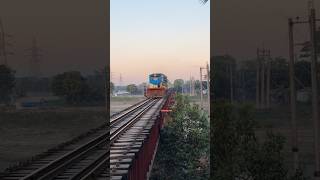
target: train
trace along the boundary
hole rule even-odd
[[[168,86],[168,80],[166,75],[161,73],[153,73],[148,76],[149,81],[148,85],[145,90],[145,97],[150,98],[157,98],[165,96],[166,92],[167,94]]]

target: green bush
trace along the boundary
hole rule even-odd
[[[169,179],[182,180],[193,179],[191,180],[205,179],[209,179],[209,166],[207,161],[205,160],[209,158],[209,123],[206,114],[203,114],[197,105],[191,105],[189,99],[185,96],[177,95],[175,104],[171,115],[171,119],[162,131],[161,134],[159,146],[152,173],[151,180],[164,180]]]

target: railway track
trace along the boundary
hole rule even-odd
[[[162,99],[146,99],[112,116],[109,122],[78,137],[73,140],[60,145],[46,152],[16,166],[7,169],[0,177],[0,179],[9,180],[19,179],[23,180],[44,179],[57,179],[61,180],[66,179],[106,179],[106,177],[110,177],[108,162],[112,161],[112,147],[116,142],[121,141],[121,137],[125,137],[125,133],[132,131],[141,119],[152,110],[155,111],[155,109],[160,107]],[[110,147],[111,148],[111,161],[110,156]],[[110,124],[110,130],[108,128]]]
[[[152,149],[150,149],[151,146],[146,144],[154,139],[150,138],[154,134],[153,132],[154,128],[159,128],[154,126],[156,121],[158,117],[159,112],[163,105],[165,101],[164,99],[157,99],[152,101],[151,105],[145,107],[145,109],[139,113],[139,115],[132,119],[132,121],[129,126],[131,127],[121,132],[122,134],[116,137],[116,135],[111,137],[110,156],[110,170],[107,171],[104,179],[118,180],[127,179],[139,179],[141,180],[146,178],[144,175],[148,172],[149,168],[141,168],[149,165],[145,159],[151,159],[154,154]],[[144,169],[144,172],[138,170],[134,170],[130,171],[136,164],[140,164],[139,165],[138,169]],[[140,156],[142,160],[141,162],[135,161],[134,162],[135,158]],[[116,125],[114,128],[117,129]],[[110,174],[107,173],[110,172]]]

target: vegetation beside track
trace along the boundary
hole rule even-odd
[[[268,109],[264,109],[256,110],[254,120],[255,118],[257,122],[259,126],[260,127],[272,128],[270,127],[278,128],[290,128],[291,126],[291,117],[290,109],[289,105],[276,105]],[[296,113],[297,124],[299,128],[311,128],[313,125],[312,119],[311,104],[298,103],[297,106],[297,115]]]
[[[259,141],[255,134],[255,128],[257,123],[254,119],[254,108],[248,105],[242,105],[234,106],[224,102],[214,103],[214,116],[210,125],[211,147],[210,151],[211,159],[211,179],[217,180],[236,179],[265,180],[302,180],[306,179],[300,171],[296,173],[290,173],[287,166],[285,164],[285,154],[283,150],[284,144],[286,140],[283,136],[269,132],[267,134],[267,138],[263,141]]]
[[[176,101],[171,114],[171,118],[162,130],[157,153],[154,163],[151,175],[151,180],[164,180],[169,179],[182,180],[193,179],[191,180],[208,179],[209,177],[209,165],[208,161],[209,157],[209,122],[206,115],[199,109],[198,105],[192,105],[188,97],[184,96],[178,94],[175,99]]]

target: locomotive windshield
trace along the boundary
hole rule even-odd
[[[167,84],[167,78],[164,74],[158,73],[153,73],[155,74],[150,74],[149,77],[149,84],[152,85],[159,87],[162,86],[166,86]]]

